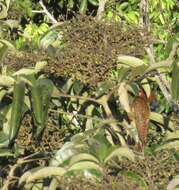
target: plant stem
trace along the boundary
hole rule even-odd
[[[39,3],[43,9],[44,12],[47,16],[52,22],[53,24],[57,24],[58,22],[57,21],[53,16],[47,9],[44,4],[42,0],[40,0]]]

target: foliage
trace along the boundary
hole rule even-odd
[[[57,174],[61,176],[65,175],[66,176],[76,175],[78,171],[85,176],[90,178],[95,177],[101,177],[104,165],[108,162],[114,157],[121,159],[122,157],[126,157],[134,161],[134,155],[132,151],[128,147],[124,147],[112,146],[111,144],[104,135],[104,131],[99,131],[93,130],[95,131],[88,131],[87,133],[79,134],[75,135],[71,140],[71,142],[65,143],[61,149],[57,151],[54,157],[51,161],[50,166],[46,168],[33,169],[23,174],[20,180],[20,184],[24,182],[28,183],[41,178],[49,176],[49,177],[53,176]],[[53,170],[49,174],[49,171],[51,166]],[[51,183],[54,183],[55,177],[54,179]],[[45,169],[47,172],[46,174]]]
[[[113,17],[118,21],[126,20],[125,21],[127,22],[137,24],[139,20],[139,16],[138,7],[139,0],[131,0],[127,2],[125,1],[121,3],[115,3],[111,2],[111,6],[108,7],[106,15],[108,19],[112,19]]]
[[[45,23],[43,23],[39,26],[35,25],[37,24],[29,23],[25,28],[23,32],[22,37],[19,37],[16,41],[16,48],[18,49],[22,49],[26,47],[24,46],[28,43],[26,41],[30,42],[31,46],[30,48],[33,48],[31,49],[38,47],[38,45],[40,38],[42,35],[43,34],[48,30],[49,26]]]

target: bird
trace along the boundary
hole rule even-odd
[[[132,102],[131,107],[132,112],[134,121],[137,129],[138,135],[140,142],[138,145],[138,149],[142,151],[143,151],[145,145],[147,141],[148,128],[149,124],[150,110],[149,104],[149,100],[148,100],[146,95],[143,90],[138,94],[140,95],[136,96]]]

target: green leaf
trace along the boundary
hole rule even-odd
[[[129,7],[129,2],[124,2],[120,4],[119,7],[120,10],[124,10]]]
[[[75,81],[72,86],[72,88],[75,94],[81,94],[79,93],[83,90],[84,86],[83,84],[78,81]]]
[[[98,6],[99,5],[99,1],[97,0],[87,0],[94,6]]]
[[[179,33],[176,33],[172,35],[168,40],[164,53],[165,54],[165,58],[167,58],[169,55],[172,49],[173,45],[175,42],[179,42]]]
[[[5,55],[8,49],[8,46],[6,44],[2,43],[0,43],[0,61],[2,62]]]
[[[159,15],[160,22],[161,22],[164,26],[165,22],[164,18],[162,14]]]
[[[54,41],[56,41],[58,37],[59,33],[59,31],[54,29],[50,29],[52,30],[49,30],[43,34],[40,40],[40,44],[39,42],[40,47],[45,48],[43,49],[47,49],[49,45],[52,45]]]
[[[15,50],[15,48],[11,42],[7,40],[0,39],[0,43],[8,47],[8,49]]]
[[[58,166],[63,164],[65,162],[71,158],[72,158],[72,156],[76,155],[81,151],[83,150],[83,143],[82,145],[79,141],[76,145],[74,142],[66,142],[62,147],[61,149],[57,151],[54,157],[51,161],[50,165],[54,166]]]
[[[130,12],[124,15],[126,19],[128,22],[138,24],[138,15],[139,17],[138,12],[134,11],[130,11]]]
[[[7,87],[9,87],[13,85],[15,81],[12,77],[4,75],[0,75],[0,86]]]
[[[21,69],[18,71],[12,74],[14,75],[11,76],[25,75],[32,75],[36,73],[35,69],[21,68],[23,69]]]
[[[143,65],[136,67],[132,67],[131,70],[131,74],[132,72],[131,77],[134,78],[138,76],[142,76],[148,68],[148,65]]]
[[[0,19],[2,19],[6,18],[8,14],[7,13],[8,10],[6,5],[2,2],[0,2],[0,9],[1,7],[0,14]]]
[[[59,185],[59,181],[55,178],[53,178],[50,183],[50,184],[48,188],[48,190],[56,190]]]
[[[90,154],[84,153],[79,153],[79,154],[72,156],[72,158],[70,160],[69,165],[72,165],[80,161],[90,161],[94,162],[99,163],[99,160],[94,156]]]
[[[143,177],[134,172],[130,171],[125,171],[121,173],[123,174],[121,175],[128,177],[129,178],[139,185],[140,189],[141,190],[148,190],[148,186],[146,182]]]
[[[74,0],[69,0],[67,5],[68,9],[72,9],[73,8],[75,3]]]
[[[74,176],[79,175],[86,178],[92,180],[90,179],[97,180],[99,179],[100,181],[102,177],[102,172],[99,170],[93,168],[89,168],[87,169],[71,170],[66,173],[65,176],[67,178]]]
[[[31,80],[32,84],[33,84],[30,89],[31,97],[30,97],[32,105],[32,108],[34,116],[33,118],[36,125],[36,126],[40,126],[42,123],[42,113],[43,109],[41,95],[41,90],[37,84],[35,77],[32,79]]]
[[[85,14],[87,10],[88,0],[81,0],[80,4],[79,13],[81,14]]]
[[[52,81],[44,78],[37,80],[35,78],[31,80],[33,80],[33,84],[31,88],[31,97],[32,107],[34,115],[34,120],[37,127],[36,133],[36,137],[38,137],[44,129],[47,118],[47,115],[50,101],[53,90],[53,86],[54,86]]]
[[[10,157],[14,156],[14,154],[11,149],[7,149],[3,148],[5,149],[0,149],[0,157],[9,157],[12,156]]]
[[[43,168],[39,167],[37,168],[33,168],[33,169],[26,172],[21,176],[19,181],[19,185],[23,183],[24,182],[29,183],[35,180],[42,179],[47,177],[58,176],[63,176],[66,172],[67,171],[63,168],[59,167],[45,167]]]
[[[171,132],[170,131],[166,131],[166,140],[178,139],[177,138],[179,139],[179,130],[175,130]]]
[[[178,75],[179,71],[179,62],[175,62],[173,66],[172,75],[172,79],[171,86],[172,96],[173,100],[177,102],[179,99],[179,73]]]
[[[72,166],[68,168],[68,171],[77,170],[83,170],[90,169],[94,169],[98,171],[102,172],[103,170],[99,165],[93,162],[89,161],[83,161],[76,163],[72,165]]]
[[[8,134],[7,136],[4,132],[0,132],[0,148],[7,148],[9,144],[9,139]]]
[[[148,80],[146,78],[141,81],[141,82],[143,85],[142,86],[148,98],[150,97],[151,93],[150,85]]]
[[[93,137],[91,138],[89,138],[88,143],[91,148],[90,147],[90,152],[97,157],[100,161],[101,162],[103,162],[106,157],[108,154],[109,150],[112,146],[108,140],[105,135],[105,132],[103,131],[101,131]]]
[[[162,115],[163,114],[160,114],[156,112],[151,112],[150,115],[150,120],[157,121],[155,122],[162,124],[160,125],[164,125],[165,124],[164,119]],[[168,126],[169,128],[173,129],[174,127],[172,121],[169,121]]]
[[[157,148],[156,147],[156,151],[159,151],[165,149],[174,149],[179,150],[179,140],[174,140],[170,142],[167,142],[161,145]]]
[[[44,68],[47,64],[47,62],[45,61],[40,61],[36,63],[35,68],[36,73],[37,73],[43,70]]]
[[[16,137],[18,131],[20,126],[20,122],[22,118],[23,108],[24,103],[25,89],[25,83],[23,82],[17,82],[14,87],[14,92],[12,106],[11,112],[11,116],[10,123],[9,122],[10,128],[9,139],[10,141]]]
[[[9,20],[0,21],[0,26],[2,22],[3,26],[7,26],[12,29],[14,28],[18,28],[19,24],[19,21],[17,20],[7,19]]]
[[[48,24],[44,23],[42,23],[38,28],[38,33],[41,35],[47,31],[49,27]]]
[[[125,157],[132,161],[136,160],[135,159],[135,156],[132,150],[131,150],[127,147],[118,147],[120,148],[116,148],[112,151],[111,152],[106,158],[105,157],[104,163],[106,163],[111,159],[114,157],[118,157],[118,159],[122,159],[120,158]]]
[[[120,55],[119,55],[117,59],[118,63],[120,63],[129,67],[137,67],[141,66],[145,64],[144,61],[138,58],[132,56]]]

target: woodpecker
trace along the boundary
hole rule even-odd
[[[145,91],[141,91],[138,96],[135,97],[133,101],[131,106],[133,114],[133,118],[135,122],[136,127],[138,132],[138,136],[141,143],[139,147],[143,150],[144,147],[146,143],[147,139],[148,129],[150,113],[150,109],[148,100],[144,92]]]

